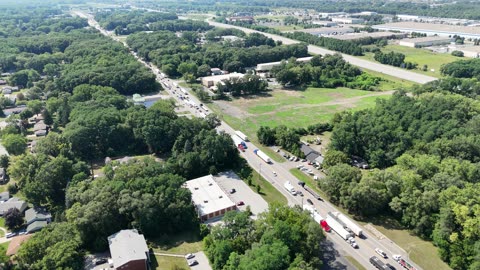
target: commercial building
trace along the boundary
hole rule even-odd
[[[252,23],[254,22],[254,18],[251,16],[238,16],[234,17],[229,17],[225,19],[229,22],[241,22]]]
[[[337,36],[333,36],[332,38],[343,40],[357,40],[365,38],[381,39],[384,38],[388,39],[393,38],[405,38],[407,35],[407,33],[400,33],[386,31],[386,32],[381,31],[383,32],[362,33],[356,33],[348,34]]]
[[[347,27],[324,27],[320,28],[315,28],[300,30],[299,31],[312,34],[312,35],[323,36],[343,35],[349,33],[354,33],[354,29]]]
[[[380,25],[375,25],[371,27],[378,30],[389,31],[398,31],[408,33],[416,32],[417,33],[421,33],[429,35],[436,35],[446,37],[450,37],[455,35],[467,38],[475,39],[480,38],[480,27],[468,26],[464,26],[450,25],[429,23],[409,22],[399,22],[395,23],[392,23]]]
[[[208,175],[206,176],[187,181],[186,186],[190,191],[192,195],[192,201],[195,207],[199,217],[202,221],[206,221],[210,219],[222,216],[227,212],[237,209],[236,205],[219,186],[212,175]]]
[[[480,58],[480,46],[466,46],[464,47],[457,47],[453,50],[455,50],[463,52],[465,57],[476,58]]]
[[[277,62],[273,62],[257,64],[257,66],[255,70],[258,72],[265,72],[269,71],[274,68],[272,67],[278,66],[283,62],[279,61]],[[313,58],[311,57],[305,57],[301,58],[296,58],[297,62],[308,62]],[[284,61],[287,62],[289,61]]]
[[[434,46],[439,45],[443,45],[448,44],[452,42],[452,38],[447,37],[431,36],[429,37],[424,37],[407,39],[403,39],[399,41],[399,45],[404,46],[415,48],[422,47]]]
[[[334,17],[333,19],[332,17],[332,22],[335,22],[343,24],[360,24],[364,22],[364,20],[360,18],[341,17],[340,17]]]
[[[345,12],[334,12],[332,13],[319,13],[320,17],[325,18],[329,18],[341,16],[345,16],[349,15]]]
[[[150,260],[149,250],[143,235],[139,234],[137,230],[134,229],[130,230],[122,230],[108,237],[109,247],[114,268],[118,270],[145,270],[149,269],[148,264]]]
[[[226,74],[222,75],[210,76],[204,77],[201,79],[202,83],[203,86],[208,87],[216,86],[217,83],[220,83],[233,78],[241,78],[245,75],[244,74],[233,72],[235,73]]]

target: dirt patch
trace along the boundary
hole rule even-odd
[[[231,102],[220,100],[214,102],[220,109],[222,113],[225,113],[236,118],[240,119],[244,119],[255,115],[253,115],[245,111],[234,105]]]

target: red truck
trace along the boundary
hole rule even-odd
[[[330,232],[331,229],[327,222],[325,220],[321,220],[320,223],[321,227],[327,232]]]

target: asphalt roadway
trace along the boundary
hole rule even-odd
[[[368,261],[371,256],[381,257],[373,249],[380,248],[388,254],[388,259],[381,258],[382,261],[387,262],[396,267],[396,269],[402,269],[402,267],[392,259],[392,254],[399,254],[410,262],[419,270],[422,270],[408,258],[408,254],[394,243],[387,238],[380,240],[369,233],[363,228],[364,239],[356,238],[359,249],[354,249],[344,240],[332,230],[330,233],[326,233],[327,237],[327,241],[323,245],[332,251],[327,255],[334,258],[327,258],[328,261],[333,262],[327,267],[330,269],[354,269],[343,257],[347,255],[352,257],[367,269],[377,269]],[[301,190],[301,187],[297,185],[298,179],[290,173],[288,164],[274,162],[268,165],[252,151],[258,148],[250,142],[247,142],[248,149],[244,152],[240,152],[241,157],[245,158],[251,167],[257,171],[281,193],[288,199],[288,204],[292,206],[297,205],[301,206],[308,199],[312,200],[317,211],[325,218],[328,212],[338,211],[333,205],[326,201],[318,201],[312,195],[307,192],[303,192],[304,197],[294,196],[288,192],[283,186],[286,181],[290,181],[296,189]],[[185,99],[180,98],[182,92],[181,89],[187,91],[189,90],[179,87],[177,82],[168,78],[163,74],[155,66],[140,59],[136,54],[132,52],[135,58],[154,72],[159,82],[166,83],[170,87],[164,87],[167,93],[173,97],[177,103],[187,105]],[[73,14],[83,17],[88,19],[90,25],[98,29],[101,33],[114,39],[120,42],[113,34],[102,29],[95,20],[91,16],[74,10]],[[187,109],[196,117],[202,117],[202,114],[209,115],[209,110],[187,106],[183,106]],[[217,129],[225,132],[231,135],[235,135],[235,130],[222,121],[220,126]],[[188,100],[192,101],[197,104],[202,104],[195,96],[189,95],[183,95],[188,96]],[[276,176],[272,173],[276,171]]]
[[[420,74],[403,69],[370,61],[349,55],[340,53],[345,60],[353,65],[366,69],[374,71],[395,77],[401,79],[411,81],[416,83],[423,84],[433,81],[437,80],[437,78],[425,75]],[[276,41],[281,41],[284,45],[300,43],[300,42],[295,40],[272,34],[262,32],[246,28],[222,23],[214,22],[210,20],[207,20],[208,23],[213,26],[223,28],[233,28],[241,30],[247,33],[260,33],[266,36],[271,38]],[[339,52],[337,52],[313,45],[309,45],[308,48],[309,53],[314,54],[319,54],[323,55],[328,54],[335,54]]]

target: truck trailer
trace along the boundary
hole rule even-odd
[[[248,138],[245,134],[238,130],[237,131],[236,129],[235,134],[243,140],[246,141],[248,141]]]
[[[390,270],[389,267],[390,266],[385,265],[380,259],[375,256],[371,256],[369,260],[371,264],[375,266],[377,269],[384,270]]]
[[[361,228],[351,220],[343,214],[338,212],[332,212],[333,215],[336,216],[339,221],[340,221],[354,233],[358,236],[361,237],[363,232]]]
[[[284,183],[284,188],[293,195],[295,196],[296,195],[296,191],[293,186],[290,182],[291,181],[288,181]]]
[[[346,240],[352,236],[348,231],[344,229],[342,225],[335,220],[334,218],[327,214],[326,221],[330,227],[332,229],[345,240]]]
[[[258,156],[264,161],[269,164],[271,163],[271,160],[270,159],[265,153],[258,149],[256,149],[255,148],[254,153]]]

